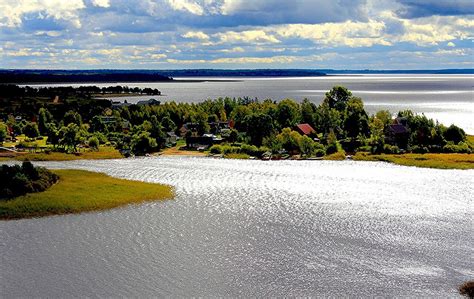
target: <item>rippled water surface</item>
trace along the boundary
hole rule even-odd
[[[169,184],[176,187],[176,199],[127,207],[102,212],[14,221],[0,222],[1,242],[1,275],[0,286],[2,297],[30,296],[53,297],[86,296],[259,296],[430,296],[439,297],[456,296],[456,285],[474,277],[473,247],[472,196],[473,171],[423,169],[368,162],[290,161],[246,161],[180,157],[98,161],[50,162],[41,164],[53,168],[74,168],[105,172],[117,177]]]

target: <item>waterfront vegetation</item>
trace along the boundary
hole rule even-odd
[[[474,169],[474,155],[470,154],[450,153],[452,154],[433,154],[429,153],[425,154],[416,154],[412,153],[402,154],[384,154],[374,155],[366,153],[358,153],[352,157],[353,159],[359,161],[377,161],[388,162],[400,165],[444,169]]]
[[[36,193],[31,193],[8,200],[4,200],[0,201],[0,219],[4,220],[47,216],[54,215],[85,212],[109,209],[124,205],[141,203],[146,201],[170,199],[174,196],[172,187],[164,185],[113,178],[104,174],[78,170],[53,170],[54,174],[58,176],[60,181],[45,191]]]
[[[207,100],[197,104],[153,101],[141,105],[129,104],[114,104],[109,100],[94,98],[99,93],[124,94],[132,93],[159,94],[158,90],[121,87],[100,88],[92,86],[75,88],[67,87],[32,88],[13,85],[0,85],[0,139],[4,146],[21,152],[4,151],[1,155],[4,159],[59,160],[117,158],[130,155],[142,155],[158,153],[175,155],[180,154],[212,155],[230,158],[293,159],[317,158],[339,160],[351,155],[357,160],[386,161],[404,165],[443,168],[473,168],[471,154],[474,148],[473,139],[460,128],[454,125],[445,126],[421,114],[416,114],[409,110],[401,111],[395,114],[385,110],[370,115],[365,111],[363,101],[341,86],[336,86],[327,92],[321,104],[317,105],[307,100],[300,103],[287,99],[278,102],[268,99],[262,101],[248,98],[221,98],[214,100]],[[182,138],[176,146],[170,139],[171,134]],[[308,125],[309,130],[298,130],[300,124]],[[194,145],[207,139],[205,146]],[[184,139],[195,141],[184,143]]]
[[[57,182],[59,178],[57,175],[46,169],[41,167],[34,167],[31,162],[27,161],[20,165],[12,165],[14,166],[2,165],[0,168],[0,200],[7,200],[28,193],[42,192],[50,187]]]

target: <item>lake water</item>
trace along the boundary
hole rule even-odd
[[[300,101],[306,98],[318,104],[322,101],[326,92],[335,85],[343,85],[350,89],[355,96],[360,96],[364,101],[367,109],[371,114],[382,109],[387,109],[393,113],[406,109],[410,109],[418,113],[422,113],[447,125],[454,123],[460,126],[470,134],[474,134],[474,75],[352,75],[348,76],[300,77],[268,78],[176,78],[180,79],[192,79],[215,80],[208,82],[155,83],[138,83],[90,84],[99,86],[122,85],[158,88],[164,95],[156,98],[162,101],[174,100],[178,102],[198,102],[209,98],[213,99],[221,97],[248,97],[262,99],[270,98],[276,100],[290,98]],[[123,98],[131,102],[150,98],[150,96]],[[70,84],[55,85],[62,86]]]
[[[52,168],[73,168],[104,172],[117,177],[169,184],[176,187],[176,199],[127,207],[101,212],[14,221],[0,222],[1,245],[0,288],[2,297],[110,297],[193,296],[244,297],[347,296],[356,297],[393,296],[456,297],[456,288],[461,282],[474,278],[473,243],[473,171],[424,169],[380,163],[345,161],[247,161],[183,157],[162,157],[134,159],[37,163]]]

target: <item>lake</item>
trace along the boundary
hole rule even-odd
[[[368,113],[373,113],[382,109],[387,109],[393,113],[406,109],[410,109],[419,113],[425,113],[428,117],[436,119],[448,126],[453,123],[457,124],[470,134],[474,134],[474,75],[347,75],[345,76],[248,78],[244,77],[232,78],[175,78],[179,80],[214,80],[205,82],[158,83],[70,84],[56,84],[52,86],[64,86],[95,85],[103,87],[113,85],[126,85],[134,87],[148,87],[157,88],[164,94],[156,99],[163,101],[174,100],[178,102],[198,102],[209,98],[213,99],[221,97],[246,97],[262,99],[270,98],[276,100],[290,98],[300,101],[306,98],[318,104],[323,100],[325,92],[336,85],[343,85],[350,89],[354,95],[363,98]],[[121,98],[133,103],[145,99],[149,100],[150,96]]]
[[[102,212],[24,220],[0,222],[1,268],[0,290],[3,297],[187,297],[191,296],[244,297],[346,296],[357,297],[392,296],[456,297],[456,288],[462,282],[474,277],[472,218],[473,170],[439,170],[399,166],[378,162],[334,161],[261,161],[182,157],[161,157],[114,160],[53,162],[36,163],[51,168],[71,168],[105,172],[116,177],[169,184],[176,187],[176,199],[126,207]]]

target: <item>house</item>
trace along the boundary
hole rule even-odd
[[[316,130],[308,124],[306,123],[301,123],[303,124],[298,124],[295,126],[295,130],[302,135],[311,136],[316,135]]]
[[[117,122],[117,118],[114,116],[100,116],[101,121],[105,124],[113,124]]]
[[[197,133],[198,125],[197,123],[184,123],[179,130],[179,133],[181,137],[186,137],[189,131],[192,137],[198,137],[198,131]]]
[[[199,137],[195,137],[191,136],[186,138],[186,146],[189,148],[193,148],[198,149],[200,148],[205,149],[213,145],[214,144],[218,144],[222,142],[224,140],[221,138],[219,138],[212,134],[205,134]]]
[[[386,138],[385,142],[391,144],[395,144],[400,148],[406,148],[408,144],[409,134],[410,133],[408,128],[397,120],[398,119],[395,119],[393,124],[389,125],[387,128],[386,134]]]
[[[125,102],[115,101],[111,101],[112,107],[114,109],[115,109],[123,107],[127,107],[132,105],[130,102],[129,104],[127,100],[123,101]]]
[[[230,126],[234,123],[230,121],[219,121],[217,122],[209,122],[210,130],[213,134],[220,134],[222,130],[229,130],[234,126]]]
[[[167,145],[171,145],[173,146],[177,144],[177,138],[178,138],[176,134],[173,132],[167,132],[166,135],[166,143]]]

